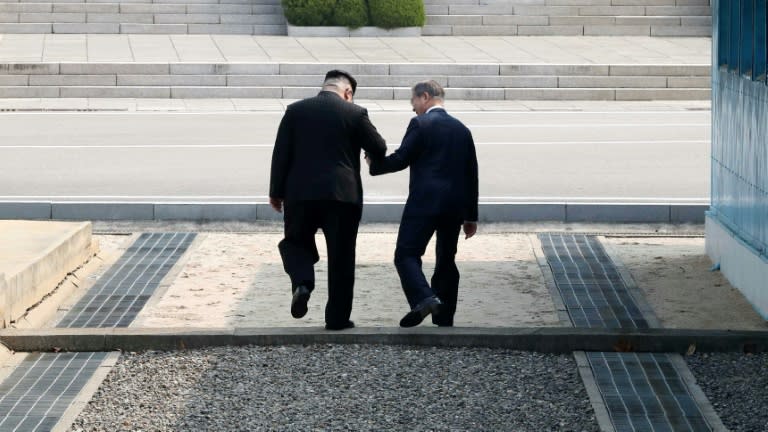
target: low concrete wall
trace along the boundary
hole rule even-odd
[[[7,274],[0,281],[0,328],[6,327],[12,322],[23,316],[27,309],[33,306],[54,290],[63,279],[71,272],[83,264],[95,251],[92,241],[92,227],[90,221],[80,223],[69,223],[70,228],[52,237],[47,247],[41,250],[16,270],[15,274]]]
[[[741,292],[764,319],[768,319],[768,259],[744,242],[732,231],[711,214],[707,214],[705,223],[706,241],[706,252],[712,261],[720,265],[720,270],[733,286]]]
[[[422,35],[422,27],[408,27],[389,29],[369,26],[352,29],[341,26],[295,26],[287,24],[287,35],[293,37],[417,37]]]

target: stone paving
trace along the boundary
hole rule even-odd
[[[626,36],[585,38],[561,36],[521,37],[501,36],[473,37],[469,36],[400,38],[360,38],[261,36],[235,35],[118,35],[0,34],[0,61],[7,62],[275,62],[324,63],[465,63],[471,64],[500,63],[551,64],[619,64],[636,65],[653,64],[708,65],[711,61],[711,38],[658,38]]]
[[[322,235],[317,235],[322,261],[316,266],[318,287],[310,303],[310,311],[305,319],[295,320],[288,315],[289,290],[276,247],[281,237],[279,225],[267,224],[228,225],[241,233],[209,232],[201,234],[175,276],[138,316],[136,325],[143,327],[318,327],[323,325],[323,309],[326,297],[324,249]],[[765,322],[736,290],[718,273],[712,273],[704,252],[704,240],[697,228],[674,227],[660,234],[642,226],[605,226],[603,231],[587,225],[587,230],[609,236],[601,242],[608,245],[611,256],[624,263],[665,327],[715,329],[767,329]],[[462,276],[457,325],[476,327],[559,326],[555,308],[537,262],[542,251],[531,225],[484,224],[476,238],[460,242],[457,260]],[[397,228],[393,225],[363,225],[359,238],[355,304],[352,319],[362,326],[393,327],[407,308],[392,261]],[[99,234],[105,252],[118,250],[133,241],[130,237]],[[434,259],[431,245],[425,257],[425,269],[428,275]],[[96,229],[118,230],[119,223]],[[536,229],[548,229],[545,224]],[[145,229],[154,224],[143,224]]]
[[[13,34],[0,37],[0,96],[26,98],[218,98],[303,98],[316,93],[317,83],[329,68],[344,68],[356,75],[360,83],[357,95],[363,99],[407,99],[412,83],[419,80],[435,79],[451,91],[456,100],[696,100],[709,98],[711,39],[705,38],[602,37],[507,37],[311,38],[223,35],[33,35]]]
[[[185,99],[149,98],[0,98],[0,111],[47,111],[51,112],[89,110],[102,111],[151,112],[230,112],[255,111],[281,111],[297,99],[235,98]],[[450,99],[451,111],[480,112],[515,111],[525,112],[542,111],[566,111],[570,112],[587,111],[710,111],[710,100],[618,101],[607,103],[603,101],[559,100],[546,101],[542,100],[477,100],[471,101]],[[408,100],[383,100],[357,99],[356,103],[371,111],[399,111],[410,112],[411,108]]]

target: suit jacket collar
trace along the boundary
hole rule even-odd
[[[444,107],[440,106],[434,106],[425,113],[426,114],[434,112],[445,113],[447,112]]]
[[[340,99],[341,99],[341,96],[338,94],[332,91],[326,90],[322,90],[318,93],[318,97],[332,97],[334,96]]]

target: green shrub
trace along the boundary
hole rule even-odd
[[[337,0],[282,0],[282,5],[286,19],[290,24],[298,26],[327,26],[331,25],[330,20],[332,12]]]
[[[338,0],[332,18],[333,25],[344,26],[351,28],[356,28],[364,26],[368,24],[368,8],[365,0]]]
[[[425,23],[425,14],[423,0],[368,0],[370,11],[371,21],[374,26],[388,29],[392,28],[403,27],[423,26]]]
[[[286,19],[290,24],[298,26],[344,26],[354,28],[366,25],[368,21],[368,9],[365,0],[281,0]]]

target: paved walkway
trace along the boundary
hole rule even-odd
[[[530,232],[548,228],[540,225],[521,233],[514,226],[485,226],[477,238],[460,242],[459,263],[463,273],[457,325],[477,328],[521,326],[554,327],[564,324],[564,313],[573,314],[574,299],[581,301],[581,289],[586,287],[593,303],[617,290],[621,309],[633,300],[615,284],[626,284],[645,318],[656,316],[663,327],[765,329],[765,324],[740,295],[731,290],[720,274],[707,271],[701,237],[689,237],[702,227],[608,227],[613,239],[570,235],[584,226],[559,226],[566,234],[536,235]],[[201,233],[196,236],[185,234],[97,235],[102,244],[101,268],[90,274],[80,274],[86,296],[63,303],[59,311],[65,317],[57,326],[70,326],[68,317],[82,318],[95,308],[95,317],[104,321],[139,312],[131,327],[201,327],[212,329],[227,327],[301,326],[311,338],[321,337],[323,289],[313,295],[308,316],[300,321],[289,318],[286,307],[289,296],[275,246],[280,237],[276,225],[251,226],[251,233]],[[601,428],[620,430],[626,405],[630,421],[658,425],[650,430],[726,430],[704,394],[699,391],[681,356],[598,353],[586,356],[577,352],[574,357]],[[14,356],[5,369],[5,391],[0,407],[9,407],[0,421],[21,426],[23,431],[69,424],[80,411],[116,360],[117,355],[51,354]],[[405,306],[391,263],[395,226],[383,226],[364,226],[359,240],[357,301],[353,318],[365,331],[376,332],[372,327],[394,327]],[[665,384],[658,398],[643,399],[654,383],[652,375],[661,370]],[[571,262],[576,246],[583,255],[592,250],[597,258]],[[566,252],[551,240],[555,238],[577,241]],[[621,376],[605,375],[615,362],[621,361]],[[631,380],[635,386],[605,387],[604,383]],[[120,276],[119,271],[136,276],[127,261],[142,269],[138,278]],[[19,384],[29,375],[37,377],[29,390]],[[585,228],[597,236],[604,227],[590,226]],[[318,265],[318,279],[324,279],[324,261]],[[641,389],[636,377],[650,377]],[[434,258],[428,254],[424,266],[429,268]],[[140,252],[154,255],[154,260],[136,255]],[[669,234],[680,237],[645,238]],[[96,299],[104,300],[103,306],[94,306]],[[71,382],[60,386],[63,375]],[[115,278],[124,281],[118,284],[108,283]],[[179,262],[171,267],[172,260],[181,256]],[[286,334],[303,333],[275,329]],[[126,252],[115,263],[119,251]],[[55,373],[40,372],[47,367]],[[66,389],[57,394],[50,389]],[[622,397],[617,405],[614,395]]]
[[[549,64],[708,65],[711,61],[711,38],[611,37],[503,37],[337,38],[300,38],[277,36],[185,35],[114,35],[10,34],[0,36],[0,62],[209,62],[392,63],[467,63],[471,64],[498,63]]]
[[[613,259],[624,263],[663,325],[670,328],[735,329],[766,329],[765,323],[737,291],[733,290],[720,273],[708,271],[711,265],[704,253],[704,237],[686,237],[700,233],[700,226],[612,226],[540,224],[516,225],[481,224],[479,235],[469,240],[460,239],[457,260],[463,276],[457,325],[467,327],[558,326],[557,307],[553,304],[538,259],[544,256],[537,236],[531,230],[584,231],[617,235],[603,241]],[[326,263],[322,236],[318,235],[321,262],[317,266],[318,289],[313,295],[307,317],[298,321],[288,314],[289,290],[276,245],[282,237],[280,225],[260,224],[240,225],[224,224],[227,230],[241,231],[258,230],[250,233],[201,233],[179,264],[178,272],[140,313],[134,327],[322,327],[326,294]],[[392,261],[397,225],[364,225],[358,238],[356,298],[352,319],[362,327],[395,327],[407,308]],[[127,247],[135,240],[126,236],[96,235],[105,254]],[[150,230],[187,229],[195,226],[144,223],[129,227],[132,232],[136,229]],[[430,275],[434,260],[434,245],[430,245],[425,256],[425,271]],[[97,225],[97,230],[120,228],[120,224]],[[646,235],[678,235],[684,237],[650,238]]]
[[[164,112],[200,112],[281,111],[297,99],[212,98],[208,99],[128,98],[0,98],[0,110],[7,111],[91,111]],[[472,112],[525,111],[574,111],[624,112],[633,111],[709,111],[711,104],[709,100],[655,101],[600,101],[484,100],[454,100],[449,97],[449,103],[452,111]],[[369,112],[390,111],[411,112],[411,108],[408,100],[378,100],[356,99],[356,103],[367,108]]]

